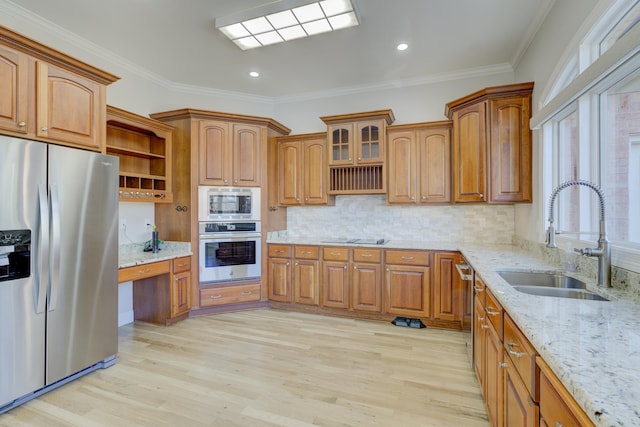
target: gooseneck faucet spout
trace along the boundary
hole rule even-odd
[[[575,249],[575,251],[586,256],[598,258],[598,286],[610,286],[610,271],[611,267],[610,262],[610,249],[606,231],[606,201],[604,193],[597,185],[589,181],[583,180],[571,180],[563,183],[556,187],[552,193],[549,204],[549,224],[546,234],[546,246],[550,248],[557,248],[555,238],[556,232],[554,228],[554,204],[559,192],[564,189],[573,186],[584,186],[590,188],[598,195],[600,206],[598,248],[592,248]]]

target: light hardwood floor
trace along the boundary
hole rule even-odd
[[[386,426],[488,427],[486,412],[469,360],[462,332],[397,327],[388,323],[270,310],[257,310],[191,318],[169,327],[138,323],[120,327],[118,363],[110,368],[92,373],[0,416],[0,426],[178,426]]]

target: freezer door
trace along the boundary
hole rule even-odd
[[[46,279],[40,287],[40,279],[46,276],[43,266],[47,253],[40,243],[48,238],[46,230],[43,236],[39,212],[43,212],[45,222],[48,215],[46,196],[46,144],[0,136],[0,273],[0,324],[0,408],[19,397],[43,387],[45,374],[45,322],[44,299],[46,292]],[[26,257],[30,257],[26,265],[16,268],[22,261],[11,257]]]
[[[51,209],[51,248],[50,285],[48,297],[46,340],[47,344],[46,383],[50,384],[86,368],[117,353],[117,327],[118,213],[118,177],[119,163],[117,157],[57,146],[49,145],[49,194]]]

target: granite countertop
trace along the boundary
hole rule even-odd
[[[513,245],[477,245],[436,242],[398,241],[392,240],[383,245],[362,245],[344,244],[348,246],[434,250],[459,250],[481,278],[596,426],[601,427],[623,426],[627,427],[640,426],[640,315],[640,299],[633,293],[611,288],[606,289],[598,288],[594,281],[576,274],[568,273],[586,282],[589,290],[606,297],[611,301],[597,301],[538,296],[518,292],[497,274],[495,270],[506,269],[524,271],[561,271],[561,266]],[[329,245],[341,245],[325,242],[333,239],[306,238],[302,239],[275,236],[268,239],[268,243]]]
[[[172,259],[185,256],[189,256],[193,254],[190,242],[170,242],[164,241],[159,246],[160,250],[158,253],[146,252],[143,251],[144,243],[138,244],[135,243],[119,245],[119,268],[123,268],[127,267]]]

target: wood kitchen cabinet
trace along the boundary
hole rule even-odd
[[[445,114],[453,123],[452,140],[453,202],[468,202],[510,203],[531,201],[531,131],[529,127],[529,120],[531,116],[531,97],[534,83],[521,83],[487,88],[446,104]]]
[[[266,232],[281,229],[286,220],[286,211],[277,209],[273,193],[275,177],[271,172],[275,171],[275,139],[291,131],[273,119],[186,108],[150,114],[150,117],[173,127],[171,164],[172,174],[172,202],[157,204],[155,208],[155,222],[163,238],[167,240],[199,242],[198,219],[198,185],[203,182],[208,185],[225,185],[252,186],[261,188],[261,206],[262,230],[265,236],[261,244],[263,254],[267,254]],[[257,282],[216,285],[199,285],[199,269],[193,268],[191,290],[192,314],[203,314],[234,309],[264,306],[268,298],[268,257],[262,256],[262,280]],[[194,252],[191,264],[199,265],[199,247],[193,242]],[[239,182],[234,183],[234,172]],[[274,166],[267,169],[267,163]],[[258,165],[255,170],[251,165]]]
[[[354,248],[353,251],[350,308],[357,311],[374,312],[380,313],[382,310],[382,277],[381,250],[364,248]]]
[[[133,281],[133,303],[135,319],[156,324],[169,325],[188,317],[191,306],[191,257],[187,256],[168,260],[122,268],[118,271],[118,283]]]
[[[395,119],[391,110],[381,110],[377,111],[320,117],[327,126],[327,155],[329,170],[329,194],[367,194],[384,193],[386,189],[386,177],[384,173],[386,136],[386,126],[392,123]]]
[[[451,141],[450,137],[452,122],[447,120],[438,122],[391,126],[387,127],[388,154],[388,187],[387,200],[389,204],[449,203],[451,199]]]
[[[333,204],[334,198],[328,196],[327,191],[326,138],[326,133],[314,133],[316,134],[292,135],[278,138],[278,204],[286,206],[315,205],[322,205]]]
[[[225,121],[209,120],[204,120],[199,123],[199,181],[200,185],[224,186],[257,187],[261,186],[261,169],[266,160],[262,158],[263,130],[261,126],[242,123],[230,123]]]
[[[433,290],[432,317],[435,319],[455,322],[459,322],[462,328],[463,314],[463,302],[464,298],[462,282],[455,266],[461,262],[461,256],[459,252],[435,252],[433,256]]]
[[[0,88],[6,99],[0,106],[0,129],[3,133],[96,151],[103,152],[106,136],[106,86],[118,80],[116,76],[88,65],[8,29],[0,26]]]
[[[120,157],[119,178],[119,197],[121,201],[167,203],[172,201],[172,136],[173,128],[161,122],[131,113],[112,106],[107,106],[107,134],[106,153]]]
[[[320,300],[320,265],[319,256],[320,248],[316,246],[300,246],[296,245],[294,249],[293,303],[319,306]]]
[[[426,251],[396,250],[385,250],[385,266],[386,272],[385,285],[385,312],[392,314],[413,317],[430,317],[430,281],[430,253]]]
[[[349,249],[345,247],[323,247],[323,261],[322,266],[323,270],[322,297],[322,307],[341,308],[345,309],[349,308],[350,288],[349,253]]]
[[[291,303],[293,299],[291,259],[292,249],[290,245],[278,245],[270,244],[268,247],[268,295],[270,300],[274,301]]]
[[[546,426],[553,427],[557,426],[570,427],[594,427],[594,424],[576,402],[557,377],[542,358],[537,357],[536,363],[540,370],[539,408],[540,412],[540,426]]]

